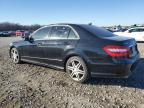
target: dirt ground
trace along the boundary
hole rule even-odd
[[[111,79],[93,78],[85,84],[80,84],[72,81],[65,72],[51,69],[44,67],[26,63],[19,64],[15,64],[9,59],[8,54],[8,46],[0,47],[0,108],[144,108],[144,43],[138,45],[139,49],[141,53],[141,59],[140,59],[137,67],[131,76],[127,79]]]

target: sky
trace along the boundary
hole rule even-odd
[[[96,25],[102,26],[121,25],[129,25],[137,23],[139,24],[144,23],[144,0],[0,0],[0,22],[7,22],[18,23],[26,25],[37,24],[45,25],[57,23],[81,23],[86,24],[91,22]]]

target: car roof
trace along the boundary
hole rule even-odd
[[[64,25],[75,26],[79,26],[86,25],[90,25],[88,24],[80,24],[68,23],[58,23],[56,24],[49,24],[52,25]]]
[[[52,25],[72,25],[74,23],[57,23],[55,24],[49,24]],[[73,25],[78,25],[76,24],[75,24]]]

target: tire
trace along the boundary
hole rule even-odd
[[[74,57],[71,57],[67,60],[66,65],[66,71],[69,75],[71,79],[77,82],[82,83],[86,82],[90,77],[90,75],[88,71],[88,69],[83,59],[77,56],[72,56]]]
[[[17,49],[16,48],[12,48],[10,52],[11,56],[12,59],[15,64],[17,64],[21,63],[21,58]]]

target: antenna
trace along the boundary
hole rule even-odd
[[[89,23],[88,24],[88,25],[92,25],[92,22],[91,22]]]

